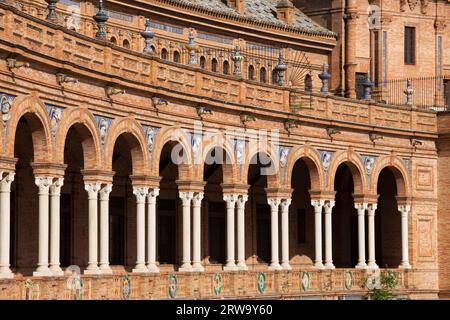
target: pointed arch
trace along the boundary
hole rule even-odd
[[[321,190],[325,190],[325,176],[322,164],[320,159],[320,155],[318,151],[308,146],[299,146],[292,149],[287,159],[286,166],[284,184],[287,189],[291,188],[291,183],[292,175],[294,167],[298,160],[303,160],[308,168],[311,180],[311,189],[316,191]]]
[[[370,191],[375,194],[377,193],[378,182],[381,171],[386,168],[390,169],[394,176],[396,181],[397,189],[397,195],[400,197],[410,197],[411,191],[411,184],[409,175],[405,164],[402,160],[397,157],[389,155],[387,155],[380,158],[376,162],[372,172],[371,185]]]
[[[105,144],[105,168],[112,171],[113,155],[115,144],[119,136],[123,135],[130,148],[132,161],[133,175],[140,176],[145,176],[150,174],[150,155],[143,128],[132,116],[113,120],[109,129],[107,138]]]
[[[84,163],[84,169],[97,169],[101,167],[102,163],[102,144],[95,118],[87,107],[71,107],[64,110],[56,136],[55,160],[60,164],[64,164],[64,150],[67,137],[70,128],[74,127],[80,136],[83,149]]]
[[[4,138],[6,145],[6,152],[9,157],[14,157],[15,137],[17,127],[19,122],[22,117],[25,117],[30,127],[32,134],[34,153],[34,162],[51,162],[53,157],[53,139],[51,130],[49,114],[45,105],[37,96],[35,92],[32,95],[24,97],[18,97],[13,104],[10,117],[7,126],[6,134]]]
[[[334,154],[331,160],[330,166],[328,170],[328,185],[329,191],[333,191],[335,177],[338,169],[341,164],[346,164],[349,168],[352,174],[354,186],[354,194],[364,194],[367,189],[367,176],[366,176],[362,158],[356,153],[350,149],[349,150],[341,151]]]

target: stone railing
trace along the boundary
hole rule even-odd
[[[37,61],[48,64],[57,69],[66,69],[96,77],[99,83],[114,83],[124,87],[145,92],[164,89],[164,94],[177,94],[191,101],[202,99],[207,102],[234,104],[238,107],[247,106],[273,111],[278,115],[286,115],[293,112],[302,116],[336,120],[364,125],[403,129],[415,131],[436,132],[436,113],[346,99],[327,95],[297,91],[287,87],[259,83],[234,76],[209,72],[195,66],[182,65],[162,60],[155,56],[143,54],[114,46],[108,43],[85,36],[29,15],[0,3],[0,36],[8,45],[3,44],[4,49],[31,63]]]
[[[246,299],[289,299],[298,298],[331,299],[348,296],[363,298],[367,295],[366,279],[367,275],[365,271],[352,269],[338,269],[334,270],[311,271],[251,272],[183,273],[166,273],[147,275],[119,274],[111,276],[107,275],[100,277],[91,276],[52,278],[19,278],[0,282],[0,299],[87,299],[186,299],[229,299],[233,298]],[[395,291],[399,295],[405,296],[409,293],[405,286],[405,275],[402,270],[395,270],[397,283]]]

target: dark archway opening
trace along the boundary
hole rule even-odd
[[[375,223],[376,245],[375,250],[376,262],[380,268],[388,267],[391,268],[395,268],[399,266],[401,262],[401,216],[398,210],[398,204],[396,199],[397,193],[397,189],[396,178],[393,172],[390,168],[386,168],[381,171],[378,179],[377,190],[379,196],[377,209],[375,213]]]
[[[354,186],[352,172],[346,163],[340,165],[336,173],[334,186],[336,193],[335,198],[336,202],[333,210],[332,217],[333,260],[336,268],[352,268],[358,263],[358,235],[357,212],[355,208],[353,196]]]

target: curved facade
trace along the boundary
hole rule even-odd
[[[393,270],[397,280],[396,293],[413,298],[435,298],[447,291],[446,270],[439,258],[448,240],[439,237],[438,230],[445,231],[445,211],[438,211],[442,182],[447,175],[438,150],[445,150],[445,138],[437,139],[445,132],[446,114],[409,105],[397,106],[336,96],[327,87],[326,64],[331,63],[339,35],[314,22],[288,1],[177,1],[106,1],[107,22],[104,30],[91,18],[98,13],[97,2],[59,1],[54,18],[45,1],[0,1],[0,90],[3,120],[0,129],[1,214],[0,225],[0,297],[21,299],[220,298],[316,298],[363,297],[380,270]],[[79,269],[81,278],[70,272]]]

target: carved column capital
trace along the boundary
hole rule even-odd
[[[39,194],[48,194],[50,187],[53,181],[53,178],[51,177],[43,177],[39,176],[35,178],[35,184],[38,186],[39,190]]]
[[[0,172],[0,192],[10,192],[11,188],[11,185],[14,180],[15,174],[15,172]]]
[[[101,187],[101,184],[97,182],[93,182],[95,183],[85,183],[85,190],[87,191],[89,200],[97,200],[98,196],[98,193]]]
[[[278,210],[279,206],[281,203],[282,199],[280,198],[270,198],[268,199],[268,203],[270,206],[272,211],[277,210]]]
[[[109,196],[112,190],[112,184],[106,184],[100,189],[99,193],[99,197],[101,201],[105,201],[109,200]]]
[[[200,207],[201,205],[201,201],[202,201],[204,197],[204,193],[202,192],[199,192],[195,193],[192,200],[193,204],[193,207]]]
[[[64,182],[64,178],[56,178],[53,182],[50,187],[50,193],[53,195],[60,195],[62,186],[63,186]]]
[[[148,195],[149,189],[148,187],[133,187],[133,193],[136,197],[136,201],[138,204],[143,203],[145,203],[146,196]]]
[[[332,212],[332,210],[335,205],[335,201],[333,200],[327,200],[324,205],[325,210],[325,214],[331,214]]]
[[[240,209],[245,208],[245,205],[248,200],[248,195],[239,195],[237,201],[237,208]]]

